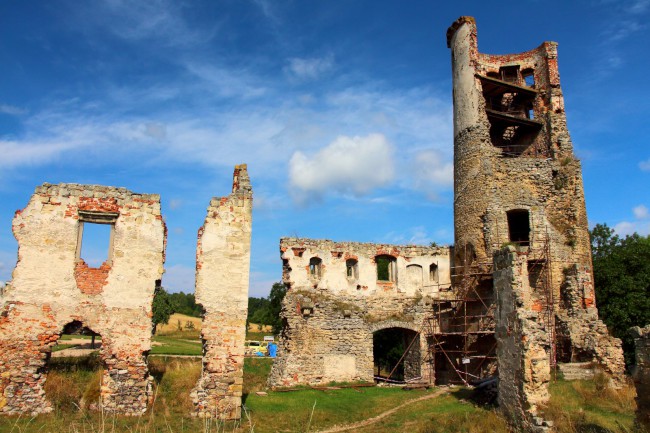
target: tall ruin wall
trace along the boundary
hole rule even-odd
[[[86,327],[102,336],[100,355],[103,366],[101,401],[103,411],[132,415],[143,414],[152,395],[152,379],[147,370],[146,355],[151,347],[151,307],[155,289],[163,273],[166,230],[161,214],[159,196],[152,194],[136,194],[125,189],[91,185],[63,184],[56,185],[44,184],[38,187],[25,208],[16,212],[13,222],[13,232],[18,242],[18,258],[11,283],[4,291],[1,301],[0,326],[0,414],[43,413],[51,411],[53,406],[46,400],[44,389],[50,353],[66,326]],[[97,268],[89,266],[80,256],[84,229],[88,224],[105,224],[110,226],[111,236],[107,247],[108,258]]]
[[[224,419],[239,419],[241,415],[243,373],[250,264],[250,254],[252,219],[252,190],[246,165],[235,166],[233,178],[232,193],[226,197],[216,197],[211,200],[203,227],[199,229],[197,250],[195,298],[204,308],[202,329],[203,351],[202,374],[191,394],[197,416]]]
[[[284,323],[276,359],[269,380],[269,385],[273,387],[348,381],[372,381],[374,376],[373,347],[373,333],[383,329],[396,328],[405,330],[405,339],[410,347],[405,356],[405,378],[428,380],[432,367],[426,358],[427,344],[424,334],[418,334],[431,308],[432,298],[450,290],[449,249],[346,242],[342,243],[306,239],[282,238],[280,247],[283,263],[283,279],[288,289],[284,299],[281,313]]]

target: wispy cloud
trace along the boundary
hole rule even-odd
[[[16,116],[22,115],[27,113],[27,110],[12,105],[6,104],[0,104],[0,113]]]
[[[596,73],[593,78],[597,81],[609,77],[612,73],[626,64],[627,59],[621,55],[621,46],[627,39],[647,28],[647,14],[650,4],[650,0],[636,0],[624,2],[608,2],[607,7],[610,9],[612,17],[602,31],[602,37],[599,46],[599,64],[593,69]]]
[[[323,75],[333,70],[334,66],[334,56],[331,54],[321,58],[293,58],[289,59],[289,64],[285,67],[285,71],[290,74],[290,76],[294,77],[300,80],[314,80],[319,78]]]
[[[643,171],[650,171],[650,159],[647,160],[639,162],[639,168]]]
[[[169,0],[154,0],[143,2],[135,0],[106,0],[86,6],[75,4],[74,8],[82,26],[103,27],[117,37],[129,41],[149,41],[154,40],[159,44],[170,47],[184,47],[210,41],[216,33],[218,26],[207,29],[190,26],[184,18],[184,7],[182,3]]]

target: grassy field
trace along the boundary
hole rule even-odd
[[[395,408],[394,412],[371,425],[359,426],[350,431],[365,433],[407,432],[412,433],[483,433],[507,433],[507,426],[495,408],[472,403],[470,390],[454,388],[405,391],[399,388],[376,387],[334,388],[320,390],[305,388],[291,393],[266,390],[266,382],[273,360],[266,358],[246,358],[244,373],[244,416],[240,423],[205,421],[191,417],[192,405],[189,394],[200,375],[201,359],[158,356],[149,357],[150,371],[155,380],[155,399],[149,411],[141,417],[120,417],[102,414],[91,409],[98,401],[101,375],[99,355],[94,354],[89,357],[52,359],[45,392],[56,410],[53,414],[31,417],[0,418],[0,433],[54,432],[59,433],[162,433],[199,432],[222,433],[315,432],[337,425],[361,422]],[[615,392],[607,390],[599,380],[592,382],[567,382],[560,380],[551,385],[552,400],[545,410],[545,417],[554,421],[560,433],[631,433],[634,408],[633,391]],[[154,346],[159,350],[186,354],[201,351],[199,342],[186,338],[173,338],[173,333],[155,337],[164,346]]]

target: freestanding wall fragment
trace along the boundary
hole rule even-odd
[[[454,115],[454,186],[455,266],[470,266],[491,261],[491,257],[505,244],[515,245],[519,253],[526,254],[531,292],[535,295],[530,308],[545,317],[550,362],[596,362],[620,382],[625,371],[620,340],[610,337],[605,326],[598,318],[593,285],[591,251],[580,164],[575,156],[567,126],[557,60],[557,43],[545,42],[537,48],[519,54],[491,55],[478,52],[476,23],[472,17],[461,17],[447,30],[447,44],[452,52]]]
[[[165,238],[165,226],[161,216],[159,195],[134,194],[123,188],[70,184],[51,185],[46,183],[36,189],[26,208],[17,212],[13,221],[13,232],[18,242],[18,261],[13,273],[13,279],[4,292],[0,317],[0,414],[43,413],[53,410],[44,393],[48,361],[52,347],[65,329],[86,327],[101,335],[101,356],[103,367],[101,402],[104,411],[138,416],[144,412],[152,395],[152,386],[146,363],[146,353],[150,350],[152,303],[155,288],[163,273]],[[110,226],[110,239],[107,246],[108,258],[99,268],[90,267],[80,256],[84,227],[89,224],[104,224]]]
[[[634,381],[636,386],[637,396],[636,400],[637,406],[637,422],[650,432],[650,324],[643,328],[635,327],[630,330],[635,342],[635,362]]]
[[[204,225],[199,229],[198,238],[196,272],[196,301],[202,305],[205,311],[202,325],[203,353],[202,375],[191,394],[197,415],[201,417],[213,417],[223,419],[240,419],[243,376],[244,352],[248,298],[252,212],[252,190],[247,171],[246,165],[235,166],[232,192],[229,196],[211,199]]]
[[[547,403],[549,398],[548,385],[550,378],[548,330],[542,315],[532,309],[534,300],[531,296],[527,266],[527,256],[518,254],[512,245],[494,255],[494,286],[497,296],[496,319],[497,358],[499,375],[498,390],[498,401],[500,407],[517,431],[542,433],[550,429],[538,415],[539,406]]]

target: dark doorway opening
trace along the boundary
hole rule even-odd
[[[420,351],[419,334],[413,330],[402,328],[390,328],[377,331],[373,334],[373,347],[374,373],[378,380],[407,381],[421,377],[421,360]]]

